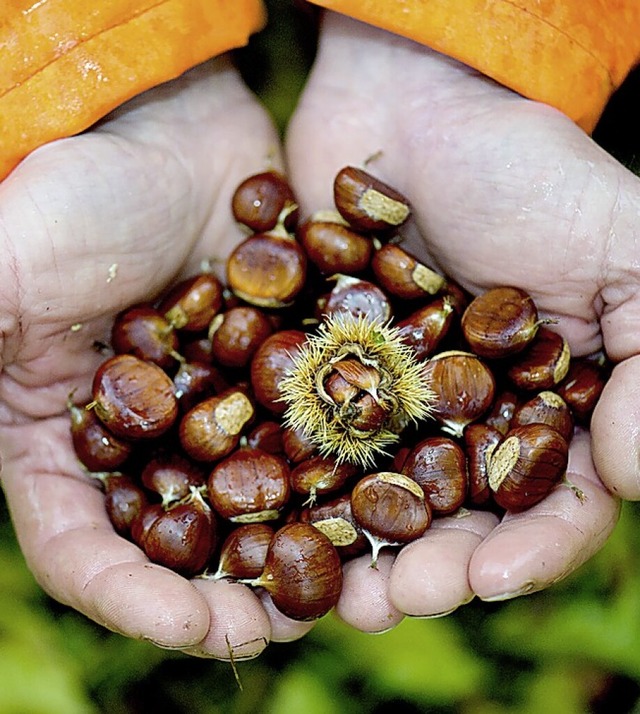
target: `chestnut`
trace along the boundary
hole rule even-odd
[[[211,504],[218,514],[224,518],[237,523],[258,522],[277,519],[289,500],[291,490],[289,480],[290,470],[284,458],[255,448],[246,447],[239,449],[218,463],[210,473],[207,483],[207,492]]]
[[[258,448],[270,453],[277,454],[284,454],[283,433],[283,426],[277,421],[266,420],[261,422],[255,427],[251,431],[246,438],[246,444],[253,448]]]
[[[235,220],[244,225],[255,232],[263,232],[274,229],[283,210],[293,206],[294,210],[288,210],[285,222],[286,228],[291,229],[295,226],[298,215],[296,198],[286,177],[276,170],[268,170],[250,176],[243,180],[236,188],[232,197],[231,206]]]
[[[218,568],[212,577],[215,579],[224,578],[245,579],[258,578],[265,568],[267,551],[274,534],[273,527],[265,523],[249,523],[234,528],[228,535],[221,546],[218,561]]]
[[[172,326],[159,311],[149,305],[137,305],[123,311],[117,315],[113,324],[111,334],[111,345],[116,354],[132,354],[141,359],[152,362],[164,369],[169,369],[182,358],[178,353],[179,343],[178,338]]]
[[[524,390],[546,390],[554,388],[566,377],[569,368],[571,355],[568,343],[560,334],[541,325],[535,337],[523,352],[514,359],[507,371],[508,377],[517,388]]]
[[[217,526],[215,515],[197,490],[193,490],[189,497],[167,509],[155,518],[142,537],[141,542],[142,548],[149,559],[187,577],[192,576],[203,571],[214,551],[217,541]]]
[[[441,436],[433,436],[422,440],[410,451],[403,465],[402,473],[417,482],[423,490],[433,514],[446,515],[454,512],[464,503],[467,493],[468,485],[467,464],[465,452],[459,444],[449,438]]]
[[[140,516],[148,501],[145,491],[129,476],[119,473],[105,475],[102,479],[104,485],[105,499],[105,508],[110,521],[117,533],[126,537],[130,536],[133,524]]]
[[[501,358],[515,354],[523,350],[536,335],[539,325],[537,308],[531,296],[523,290],[513,287],[498,287],[489,290],[474,298],[463,313],[461,323],[463,333],[472,351],[480,356],[488,358]]]
[[[483,421],[488,425],[495,428],[504,435],[510,428],[512,420],[519,403],[519,397],[515,392],[509,389],[504,389],[498,393],[490,410]]]
[[[475,423],[467,426],[464,431],[464,444],[467,461],[468,485],[468,498],[472,506],[486,506],[492,503],[492,493],[488,479],[489,462],[493,452],[503,437],[503,433],[496,428],[486,423]]]
[[[370,281],[342,274],[334,276],[336,282],[330,293],[318,299],[316,306],[316,315],[319,320],[331,315],[345,312],[357,317],[363,316],[372,321],[377,320],[383,323],[388,322],[392,315],[392,308],[388,297],[379,287]]]
[[[81,463],[90,471],[97,472],[116,470],[125,463],[132,453],[134,447],[131,442],[116,436],[109,431],[98,418],[94,410],[69,403],[69,410],[71,418],[71,433],[74,450]]]
[[[193,488],[204,486],[205,482],[205,474],[190,461],[177,453],[169,452],[152,457],[143,467],[140,477],[141,484],[150,491],[158,494],[162,500],[162,505],[166,508],[175,502],[186,498]]]
[[[396,244],[388,243],[379,248],[373,256],[371,266],[379,286],[389,294],[405,300],[413,300],[435,294],[444,287],[446,281],[442,276],[419,261],[412,255]]]
[[[556,428],[568,443],[571,439],[573,434],[574,421],[569,407],[559,394],[548,390],[543,390],[519,406],[515,412],[511,423],[512,427],[519,426],[529,423],[543,423]]]
[[[216,461],[227,455],[238,445],[242,431],[254,419],[255,411],[252,402],[241,388],[233,388],[220,395],[213,396],[198,403],[180,420],[179,435],[180,442],[187,455],[197,461]]]
[[[233,250],[227,262],[227,282],[229,287],[237,297],[254,306],[268,308],[280,308],[290,305],[305,285],[307,270],[307,258],[302,246],[285,229],[279,230],[277,228],[267,233],[255,234],[247,238]]]
[[[347,165],[336,174],[334,181],[334,199],[335,205],[340,214],[354,229],[365,233],[378,232],[387,232],[403,225],[412,214],[408,200],[399,192],[362,169]]]
[[[368,547],[368,540],[353,515],[351,505],[351,497],[349,493],[345,493],[331,500],[305,507],[299,512],[298,521],[306,523],[311,523],[328,537],[339,552],[342,560],[365,553]]]
[[[264,570],[260,576],[246,582],[253,587],[262,587],[268,592],[276,608],[289,618],[300,621],[309,621],[317,619],[329,612],[337,604],[342,588],[342,570],[340,558],[336,549],[327,536],[309,523],[291,523],[283,526],[276,532],[268,548]]]
[[[450,296],[444,295],[433,300],[407,317],[399,321],[396,325],[400,332],[402,340],[413,349],[418,360],[423,360],[432,354],[448,333],[456,313],[453,302]]]
[[[159,309],[170,323],[177,329],[188,332],[198,332],[206,329],[213,318],[221,308],[223,303],[223,288],[219,279],[211,273],[201,273],[184,280],[177,284],[160,302]]]
[[[108,359],[100,365],[94,376],[92,387],[92,401],[90,405],[102,423],[117,436],[129,439],[146,439],[155,438],[165,433],[174,423],[178,414],[178,404],[173,383],[169,376],[156,364],[144,361],[132,355],[120,354]]]
[[[295,429],[291,427],[285,427],[283,430],[283,446],[286,457],[294,464],[304,461],[314,455],[318,451],[315,442],[311,441],[302,429]]]
[[[595,356],[572,359],[566,376],[558,385],[556,391],[565,401],[578,421],[584,424],[588,423],[592,413],[604,387],[606,379],[606,369],[605,360]]]
[[[270,320],[260,309],[248,306],[237,306],[217,315],[212,322],[209,329],[209,334],[211,341],[211,351],[213,359],[223,367],[240,368],[247,366],[258,348],[274,331]]]
[[[315,215],[297,227],[296,236],[304,248],[309,259],[323,275],[344,274],[351,275],[364,272],[369,266],[373,249],[373,243],[370,237],[361,234],[354,231],[347,226],[337,213],[337,218],[328,217],[326,213],[320,215]]]
[[[305,503],[314,504],[318,495],[334,492],[343,486],[349,478],[353,477],[358,471],[357,467],[347,463],[338,464],[333,457],[322,457],[317,455],[309,458],[296,465],[291,471],[290,480],[293,491],[308,497]]]
[[[496,503],[503,508],[513,512],[523,511],[538,503],[550,493],[565,476],[568,460],[568,444],[562,435],[554,428],[545,424],[531,423],[511,429],[494,450],[489,460],[488,479]]]
[[[175,393],[178,400],[180,410],[183,414],[187,412],[199,403],[209,397],[227,390],[229,385],[219,370],[211,364],[196,361],[192,362],[182,362],[179,368],[173,377],[175,388]]]
[[[372,549],[372,566],[375,567],[380,549],[386,546],[399,546],[420,537],[430,525],[432,516],[431,508],[426,501],[424,492],[420,485],[406,475],[390,472],[380,472],[365,476],[356,483],[351,493],[351,509],[354,517],[371,543]]]
[[[434,354],[425,364],[425,373],[429,381],[429,385],[434,393],[433,414],[444,432],[458,437],[462,436],[465,427],[483,416],[491,406],[495,393],[495,379],[491,370],[478,356],[464,351],[451,350]]]
[[[295,357],[306,340],[306,336],[304,332],[297,330],[282,330],[274,333],[263,342],[255,353],[250,365],[250,374],[251,384],[255,397],[259,404],[275,414],[282,414],[286,409],[286,404],[282,402],[279,386],[281,380],[292,368]]]

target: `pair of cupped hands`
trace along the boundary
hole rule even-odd
[[[131,101],[85,134],[49,144],[31,153],[0,186],[0,418],[3,485],[22,551],[33,574],[49,595],[115,631],[199,656],[242,659],[257,655],[271,641],[297,640],[313,626],[280,616],[268,599],[240,584],[203,579],[189,581],[149,561],[135,545],[117,536],[106,517],[101,490],[81,469],[70,446],[68,394],[88,399],[92,376],[102,358],[90,345],[107,339],[114,315],[127,306],[159,294],[170,282],[197,271],[204,259],[223,259],[243,235],[230,213],[230,195],[241,180],[270,166],[287,171],[304,214],[332,206],[333,176],[346,164],[358,165],[380,153],[370,171],[408,196],[415,216],[405,236],[405,247],[473,293],[497,285],[516,285],[530,292],[544,316],[554,318],[576,356],[604,348],[616,366],[597,407],[590,434],[581,430],[571,444],[568,478],[586,494],[582,501],[563,486],[531,511],[498,520],[489,512],[437,519],[424,537],[394,555],[383,551],[375,570],[367,557],[348,563],[337,615],[361,631],[381,632],[409,616],[439,616],[473,599],[500,600],[543,589],[574,571],[602,546],[617,522],[621,499],[640,499],[640,181],[559,112],[521,97],[456,62],[419,45],[341,17],[325,15],[315,65],[289,125],[283,150],[271,121],[227,58],[219,58]]]

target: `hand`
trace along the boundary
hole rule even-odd
[[[1,349],[0,400],[1,446],[4,460],[2,479],[21,548],[37,580],[50,595],[115,631],[203,656],[245,658],[258,654],[271,639],[295,639],[309,628],[278,615],[245,586],[201,580],[191,582],[149,561],[136,546],[117,536],[108,522],[97,481],[83,474],[72,450],[66,401],[74,389],[78,400],[88,399],[92,375],[102,358],[91,348],[94,341],[108,342],[113,316],[125,306],[157,296],[172,280],[197,272],[203,258],[224,258],[240,234],[229,209],[232,192],[242,179],[271,165],[279,167],[278,138],[269,120],[225,59],[218,59],[134,100],[86,134],[47,145],[30,155],[0,186],[0,309]]]
[[[640,358],[640,266],[637,255],[640,182],[557,110],[522,98],[455,61],[412,42],[327,12],[322,23],[319,50],[312,73],[290,125],[286,144],[290,178],[299,197],[303,215],[332,205],[333,176],[346,164],[360,165],[380,152],[367,169],[405,194],[413,206],[415,220],[405,236],[407,248],[475,294],[496,285],[516,285],[530,292],[544,316],[555,317],[575,356],[605,348],[612,359],[620,362],[608,384],[592,424],[593,454],[603,486],[593,465],[588,432],[577,433],[571,447],[568,477],[587,496],[584,504],[565,486],[527,513],[506,516],[501,523],[486,513],[437,520],[423,538],[382,562],[378,573],[358,562],[349,566],[338,612],[347,621],[365,630],[381,630],[398,622],[404,615],[431,616],[446,613],[475,596],[495,601],[544,588],[573,571],[601,547],[617,522],[619,501],[611,492],[627,498],[639,498],[638,457]]]

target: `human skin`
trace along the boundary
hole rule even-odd
[[[269,165],[282,166],[276,135],[267,117],[223,59],[132,101],[88,133],[34,151],[0,186],[0,332],[2,339],[0,386],[0,447],[4,460],[2,480],[21,548],[37,580],[51,596],[117,632],[204,657],[241,659],[259,654],[270,641],[296,640],[312,627],[280,616],[267,599],[240,584],[186,579],[148,561],[141,550],[115,535],[106,517],[99,486],[80,469],[71,448],[66,401],[73,389],[78,402],[88,397],[91,378],[102,357],[90,348],[94,341],[107,342],[113,316],[125,306],[156,296],[169,282],[198,270],[202,259],[223,259],[241,234],[227,208],[238,181]],[[594,424],[594,452],[609,488],[625,497],[637,497],[640,487],[624,464],[633,432],[634,326],[637,274],[633,226],[639,203],[638,181],[556,111],[519,98],[456,63],[409,42],[330,14],[324,23],[318,59],[289,131],[287,146],[290,173],[305,213],[330,204],[332,179],[337,169],[383,151],[370,168],[404,192],[415,207],[415,220],[406,242],[424,258],[475,293],[490,285],[510,283],[529,289],[545,314],[557,317],[576,354],[592,352],[604,341],[613,358],[627,360],[613,374]],[[602,545],[616,522],[620,504],[595,476],[587,433],[580,433],[572,446],[569,476],[587,495],[582,503],[564,486],[528,513],[498,521],[486,513],[442,519],[397,558],[385,551],[374,571],[364,559],[349,564],[338,614],[362,631],[379,632],[397,624],[405,615],[430,616],[447,613],[476,596],[493,599],[542,588],[574,570]],[[607,403],[612,403],[620,432],[608,435]],[[615,439],[616,449],[596,449],[605,438]],[[615,398],[628,405],[618,411]]]
[[[369,596],[372,575],[362,568],[362,577],[349,579],[337,611],[350,623],[366,622],[366,630],[383,629],[396,610],[415,616],[436,616],[452,610],[476,596],[493,601],[543,589],[574,571],[601,547],[617,523],[620,498],[639,499],[638,450],[640,423],[639,375],[640,323],[640,181],[558,111],[520,96],[455,61],[418,44],[327,11],[323,17],[318,52],[312,73],[288,129],[286,144],[289,173],[304,214],[332,206],[333,176],[346,164],[362,166],[406,195],[414,209],[412,223],[403,233],[405,247],[474,294],[496,285],[516,285],[531,293],[543,316],[557,320],[555,327],[566,336],[574,355],[586,355],[604,347],[616,366],[593,419],[591,436],[581,429],[571,445],[568,480],[585,493],[582,501],[565,485],[530,511],[498,520],[483,513],[440,519],[421,540],[404,549],[387,572],[388,607],[376,621]]]
[[[170,282],[199,270],[202,259],[222,260],[242,235],[230,212],[231,193],[243,178],[271,166],[282,167],[278,138],[271,121],[225,59],[218,59],[134,100],[84,135],[55,142],[32,153],[0,186],[0,327],[1,331],[0,418],[0,448],[3,455],[2,482],[22,551],[37,580],[51,596],[123,635],[148,639],[163,647],[185,649],[196,655],[240,659],[258,654],[270,640],[297,638],[310,627],[267,613],[258,596],[245,586],[185,579],[149,561],[136,546],[117,536],[108,522],[98,481],[84,474],[72,452],[66,403],[70,392],[78,404],[88,400],[92,374],[103,358],[91,345],[95,342],[109,343],[110,326],[116,313],[129,305],[156,297]]]

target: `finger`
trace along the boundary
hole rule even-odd
[[[69,441],[68,426],[61,418],[47,430],[28,427],[6,430],[3,442],[5,460],[2,479],[15,529],[27,563],[40,584],[53,598],[78,610],[105,627],[130,637],[147,639],[163,647],[178,648],[193,645],[205,637],[209,627],[209,610],[203,597],[189,581],[166,569],[152,564],[136,546],[117,535],[108,521],[102,493],[82,475],[73,459],[59,447]],[[19,443],[28,445],[20,450]]]
[[[594,463],[598,473],[609,489],[618,496],[627,500],[640,500],[640,357],[633,357],[617,365],[614,369],[602,393],[593,415],[591,425],[593,443],[592,447]]]
[[[271,624],[271,641],[281,643],[294,641],[306,635],[315,625],[317,621],[309,621],[307,622],[294,620],[281,613],[275,606],[267,591],[261,590],[258,595],[269,617]]]
[[[527,511],[519,514],[507,514],[500,523],[479,546],[472,556],[469,571],[470,584],[475,593],[483,600],[501,600],[543,589],[570,574],[600,549],[612,531],[618,519],[620,507],[619,501],[607,491],[598,478],[591,459],[589,437],[586,432],[579,432],[572,441],[567,475],[569,482],[582,491],[582,499],[567,485],[560,485],[543,501]]]
[[[268,616],[259,599],[247,586],[224,580],[196,579],[192,581],[195,588],[202,596],[210,611],[210,626],[205,636],[193,647],[185,648],[184,652],[193,656],[214,658],[220,660],[237,661],[255,658],[262,652],[271,640],[271,628]]]
[[[172,280],[200,269],[203,259],[211,259],[220,270],[228,251],[245,235],[234,221],[230,207],[233,190],[247,175],[281,164],[277,137],[272,122],[226,61],[219,60],[194,70],[170,85],[149,92],[92,131],[42,147],[31,155],[0,187],[0,249],[5,258],[0,266],[0,327],[3,337],[4,382],[2,395],[16,410],[27,411],[26,404],[41,416],[27,388],[57,385],[46,402],[47,416],[64,404],[65,396],[94,371],[100,358],[91,347],[94,341],[109,343],[113,315],[130,304],[155,298]]]
[[[406,615],[422,617],[431,617],[444,615],[473,599],[475,595],[469,583],[469,563],[475,550],[497,524],[497,518],[489,513],[466,511],[457,516],[436,519],[423,537],[403,547],[399,553],[392,568],[389,585],[389,599],[394,606]]]
[[[380,633],[393,628],[401,622],[404,615],[390,600],[388,591],[391,571],[395,556],[386,552],[378,556],[376,567],[372,567],[371,556],[364,556],[345,563],[343,567],[343,589],[336,608],[337,615],[348,624],[363,632]]]

